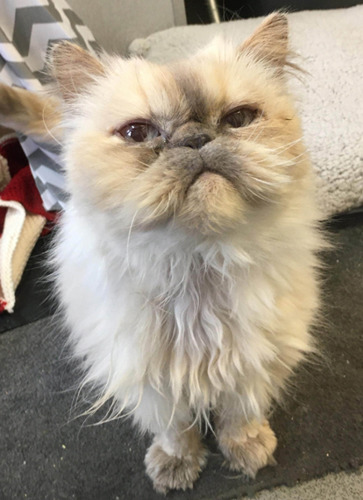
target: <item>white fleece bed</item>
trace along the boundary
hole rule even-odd
[[[298,63],[308,72],[302,82],[296,79],[290,81],[292,89],[297,99],[298,110],[301,117],[306,141],[318,179],[318,187],[317,196],[324,216],[329,216],[363,207],[363,5],[346,9],[307,11],[288,14],[290,29],[290,46],[300,55]],[[165,62],[187,56],[204,45],[215,36],[222,33],[238,45],[260,23],[262,18],[256,18],[219,24],[186,26],[173,28],[154,34],[145,39],[135,39],[128,48],[131,55],[139,55],[156,62]]]

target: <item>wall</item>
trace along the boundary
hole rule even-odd
[[[125,54],[129,44],[134,38],[145,37],[154,32],[166,29],[173,26],[186,24],[185,8],[183,0],[66,0],[78,15],[91,30],[99,43],[106,51]]]

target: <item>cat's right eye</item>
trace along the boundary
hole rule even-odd
[[[161,135],[160,130],[154,125],[150,122],[145,120],[146,121],[138,120],[140,121],[129,122],[116,129],[114,129],[113,134],[121,137],[129,141],[139,143],[148,141],[153,139]]]

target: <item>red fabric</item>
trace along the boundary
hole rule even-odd
[[[3,207],[0,207],[0,237],[1,237],[3,229],[6,212],[6,209],[3,209]]]
[[[40,195],[34,180],[26,157],[20,145],[19,141],[15,138],[11,138],[0,144],[0,155],[6,158],[8,162],[11,179],[7,186],[3,190],[0,194],[0,198],[7,201],[16,201],[22,204],[28,212],[41,215],[45,217],[49,223],[53,224],[57,216],[57,212],[49,212],[44,209]],[[2,234],[6,211],[6,207],[0,207],[0,234]],[[42,234],[50,231],[49,224]]]
[[[24,166],[28,165],[28,161],[23,151],[17,138],[15,137],[11,137],[0,144],[0,155],[4,157],[8,160],[8,164],[11,177],[14,177]]]

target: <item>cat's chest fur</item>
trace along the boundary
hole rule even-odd
[[[222,392],[235,391],[245,387],[251,371],[256,371],[256,366],[263,373],[262,365],[275,356],[273,344],[263,334],[262,323],[267,322],[274,316],[274,287],[262,273],[243,257],[237,263],[218,245],[207,245],[200,248],[188,249],[180,243],[167,250],[168,242],[166,238],[163,251],[155,252],[151,246],[129,249],[133,256],[127,255],[128,269],[125,274],[125,280],[130,279],[130,310],[134,301],[138,319],[145,313],[145,321],[134,323],[142,327],[134,329],[135,341],[140,338],[139,353],[144,363],[147,382],[157,386],[162,378],[176,401],[184,394],[192,407],[209,407],[215,405]],[[260,309],[263,320],[256,313],[256,309]]]
[[[279,276],[279,263],[269,263],[270,273],[240,250],[231,254],[225,247],[210,244],[188,247],[183,239],[177,242],[169,239],[167,234],[133,235],[120,239],[109,230],[107,244],[100,244],[98,223],[87,224],[83,218],[75,217],[70,210],[65,216],[56,249],[56,258],[61,269],[58,281],[70,328],[74,352],[85,361],[86,383],[107,386],[105,398],[114,397],[127,402],[129,393],[136,394],[146,386],[151,386],[161,392],[169,392],[175,402],[186,397],[189,405],[200,411],[216,404],[221,395],[236,392],[246,399],[254,412],[252,395],[260,381],[269,382],[269,368],[279,354],[279,330],[283,320],[275,303],[288,285]],[[288,254],[280,257],[287,266]]]

